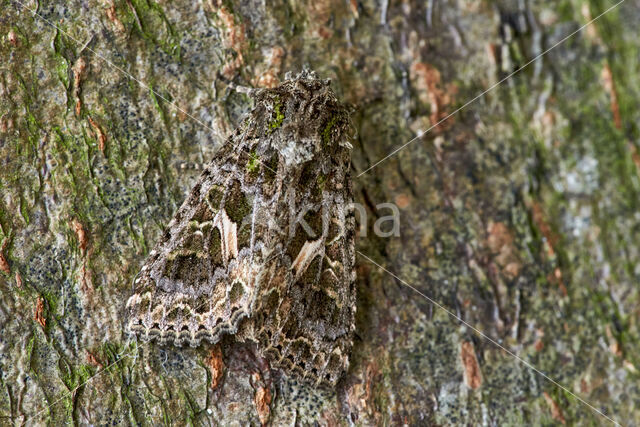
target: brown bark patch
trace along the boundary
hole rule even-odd
[[[468,341],[464,341],[461,345],[460,353],[463,366],[465,370],[464,379],[467,386],[474,390],[480,387],[482,383],[482,378],[480,368],[475,353],[474,345]]]
[[[0,132],[5,133],[7,132],[8,128],[8,119],[3,116],[1,117],[0,118]]]
[[[544,347],[544,341],[543,343],[542,339],[537,339],[534,344],[534,347],[537,352],[538,352],[542,351]]]
[[[79,247],[84,255],[85,254],[88,243],[87,236],[83,226],[77,219],[73,219],[71,225],[79,244]]]
[[[7,274],[10,274],[10,267],[4,253],[5,250],[8,245],[9,240],[7,238],[2,245],[0,247],[0,271],[2,271]]]
[[[322,413],[320,417],[322,421],[321,425],[329,427],[337,427],[341,425],[338,416],[338,411],[334,408],[329,408]]]
[[[89,294],[92,292],[93,288],[91,273],[87,266],[87,257],[88,237],[84,227],[80,221],[74,218],[71,223],[71,226],[76,236],[83,258],[83,264],[78,277],[81,287],[84,293]]]
[[[358,19],[359,15],[358,9],[358,5],[357,0],[350,0],[349,2],[349,6],[350,10],[353,15],[355,19]]]
[[[601,43],[601,40],[599,35],[598,30],[596,25],[589,25],[585,28],[587,37],[593,41]],[[593,16],[591,12],[590,7],[588,3],[583,3],[581,9],[581,13],[585,21],[589,22],[593,21]]]
[[[487,244],[490,251],[494,256],[496,262],[501,268],[503,274],[510,279],[517,277],[521,268],[521,264],[517,256],[517,250],[514,244],[514,238],[511,232],[505,224],[500,222],[490,222],[488,226],[488,233]]]
[[[279,46],[276,46],[271,48],[265,59],[266,65],[266,70],[258,73],[259,77],[253,81],[255,86],[267,88],[273,88],[280,83],[278,76],[281,70],[282,60],[284,56],[285,52],[283,48]]]
[[[118,33],[123,33],[125,32],[125,28],[124,26],[117,16],[115,6],[112,2],[111,5],[107,8],[105,10],[107,17],[112,24],[113,24],[115,28]]]
[[[81,82],[86,76],[87,63],[84,57],[79,57],[76,61],[72,68],[74,75],[74,87],[79,87]]]
[[[78,98],[76,101],[74,109],[76,116],[80,116],[82,108],[82,101]]]
[[[640,154],[637,149],[635,145],[630,142],[628,144],[632,159],[637,169],[640,171]]]
[[[72,68],[74,76],[73,87],[73,92],[75,99],[76,97],[75,112],[76,116],[80,115],[82,107],[82,102],[80,98],[81,84],[82,80],[86,77],[87,63],[83,57],[79,57],[76,61]]]
[[[537,329],[536,332],[536,339],[534,343],[534,347],[537,352],[538,352],[542,351],[544,347],[544,343],[543,339],[545,334],[543,329]]]
[[[7,274],[10,274],[10,268],[8,262],[5,257],[1,250],[0,252],[0,270]]]
[[[260,421],[263,426],[268,422],[270,415],[270,404],[272,399],[271,392],[265,387],[261,386],[257,388],[254,398],[254,401],[258,415]]]
[[[245,25],[231,13],[221,1],[212,0],[208,5],[209,9],[216,14],[217,17],[225,28],[223,35],[223,42],[226,47],[232,49],[235,53],[235,58],[227,62],[223,67],[222,74],[228,78],[232,78],[234,74],[244,63],[244,58],[243,53],[247,45],[246,36]]]
[[[362,382],[355,383],[348,388],[347,393],[347,402],[352,411],[364,413],[375,416],[375,403],[372,398],[373,396],[373,388],[380,371],[375,360],[372,360],[363,367],[362,376]]]
[[[605,329],[606,335],[608,339],[609,343],[609,349],[613,354],[617,356],[621,356],[623,355],[622,348],[619,342],[612,332],[611,330],[611,326],[607,325]]]
[[[215,389],[219,386],[223,376],[224,370],[224,365],[222,353],[221,348],[217,345],[212,348],[206,361],[206,365],[208,366],[212,378],[211,383],[211,388]]]
[[[547,403],[550,408],[552,417],[553,419],[558,421],[564,425],[567,423],[563,415],[562,411],[559,406],[551,397],[547,392],[544,392],[543,395]]]
[[[98,140],[98,147],[101,152],[105,152],[104,151],[106,140],[106,136],[99,125],[95,122],[91,116],[89,116],[88,119],[89,123],[95,132]]]
[[[544,237],[546,241],[547,255],[551,257],[556,253],[554,248],[558,241],[558,237],[553,231],[551,227],[546,219],[546,216],[539,202],[533,202],[530,206],[532,218],[533,221]]]
[[[604,86],[610,98],[610,107],[612,112],[614,124],[617,129],[622,129],[622,121],[618,101],[618,97],[616,88],[612,72],[608,64],[605,64],[601,74],[601,78]]]
[[[491,222],[488,227],[489,236],[487,241],[490,250],[494,253],[499,253],[503,251],[505,247],[507,247],[513,244],[513,237],[504,223],[498,222]]]
[[[435,125],[449,114],[445,109],[453,102],[453,96],[457,90],[454,85],[449,85],[444,89],[442,88],[440,72],[433,65],[420,62],[413,64],[410,70],[410,74],[413,85],[419,92],[418,96],[421,101],[430,105],[430,119],[431,125]],[[438,124],[435,130],[444,130],[449,127],[454,122],[452,117],[445,122]]]
[[[44,312],[44,302],[42,298],[43,297],[39,297],[37,301],[36,306],[34,317],[34,320],[40,324],[43,329],[45,328],[46,324],[46,319],[43,314]]]
[[[351,411],[358,413],[366,414],[371,418],[377,420],[381,420],[381,415],[376,406],[374,388],[380,382],[380,368],[375,360],[371,360],[364,368],[362,375],[362,382],[353,384],[347,391],[347,402]],[[377,354],[382,354],[382,349],[378,349]]]
[[[93,119],[90,115],[88,118],[89,123],[94,130],[96,134],[98,141],[98,147],[100,151],[104,153],[105,144],[107,139],[106,136],[100,127]]]
[[[10,30],[7,35],[7,38],[10,44],[15,47],[18,46],[19,39],[15,31],[11,30]]]
[[[365,388],[364,401],[366,402],[372,400],[373,394],[373,387],[376,380],[379,376],[380,370],[378,366],[375,362],[370,362],[367,366],[365,373]]]
[[[92,275],[90,271],[87,267],[86,258],[83,262],[83,265],[79,273],[79,279],[82,291],[90,297],[92,293],[93,289]]]
[[[562,271],[560,268],[556,267],[551,275],[550,274],[547,278],[550,283],[556,283],[562,295],[562,296],[566,297],[568,295],[568,291],[565,285],[564,284],[563,278]]]
[[[494,43],[490,43],[486,45],[486,51],[489,58],[490,63],[494,66],[497,66],[500,61],[499,58],[499,52],[498,45]]]
[[[15,275],[16,285],[18,288],[22,288],[22,279],[20,274],[18,273],[20,272],[16,272]]]
[[[86,352],[87,356],[87,360],[90,365],[95,366],[101,368],[103,367],[103,365],[93,353],[87,350]]]
[[[591,390],[586,380],[583,377],[580,382],[580,390],[581,392],[586,394],[590,393]]]
[[[310,2],[307,8],[307,11],[309,19],[309,25],[308,30],[313,36],[321,38],[325,40],[330,38],[334,35],[334,30],[328,26],[333,14],[339,13],[339,9],[344,7],[344,5],[333,0],[321,0],[319,1]]]
[[[410,199],[408,195],[404,194],[401,194],[397,196],[396,195],[395,202],[399,209],[404,209],[408,207],[410,203]]]
[[[540,231],[544,238],[543,242],[546,249],[546,256],[553,257],[555,253],[554,247],[558,241],[558,237],[552,230],[545,218],[545,215],[539,203],[533,202],[528,205],[531,211],[532,220]],[[547,282],[557,285],[563,297],[568,296],[568,291],[564,283],[562,271],[560,268],[556,267],[553,272],[550,272],[547,276]]]

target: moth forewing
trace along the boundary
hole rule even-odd
[[[350,176],[350,145],[346,139],[350,124],[347,110],[335,97],[326,81],[305,72],[273,89],[258,90],[254,95],[255,107],[206,168],[144,264],[136,283],[136,290],[127,303],[127,330],[143,339],[175,344],[197,346],[204,340],[215,343],[225,334],[235,334],[242,327],[242,338],[255,341],[261,353],[286,373],[319,384],[334,385],[347,369],[354,327],[355,300],[354,243],[354,216],[346,207],[353,204]]]

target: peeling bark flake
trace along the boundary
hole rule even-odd
[[[83,57],[79,57],[76,61],[72,68],[74,76],[73,87],[73,94],[76,99],[75,110],[76,117],[80,115],[82,107],[82,102],[80,98],[80,93],[81,89],[80,87],[82,80],[86,77],[87,62]]]
[[[440,71],[430,64],[420,62],[416,62],[411,66],[410,73],[411,79],[416,88],[419,92],[419,97],[421,101],[430,105],[430,112],[429,119],[432,126],[436,126],[435,131],[441,131],[450,127],[454,121],[452,117],[445,122],[438,123],[448,115],[447,108],[452,103],[457,90],[456,86],[452,84],[446,85],[444,89],[442,87]]]
[[[97,134],[98,142],[98,147],[100,151],[104,153],[105,144],[106,140],[106,136],[100,127],[93,119],[90,115],[88,118],[89,123]]]
[[[8,245],[9,240],[7,238],[2,245],[0,247],[0,271],[2,271],[7,274],[10,274],[10,267],[4,253],[5,250]]]
[[[467,386],[475,390],[481,386],[482,380],[480,369],[477,360],[474,347],[472,343],[468,341],[466,341],[461,344],[461,358],[463,366],[465,370],[464,379]]]
[[[89,364],[93,366],[95,366],[101,368],[103,367],[103,365],[91,351],[86,350],[87,358]]]
[[[8,263],[3,253],[0,250],[0,270],[7,274],[10,274],[10,268]]]
[[[46,317],[45,319],[43,315],[44,309],[44,303],[42,297],[39,297],[36,306],[36,308],[34,316],[34,320],[36,320],[41,326],[44,329],[46,325]]]
[[[208,367],[212,377],[211,384],[211,388],[215,389],[219,386],[223,376],[224,370],[224,364],[222,354],[220,347],[216,344],[210,352],[209,356],[206,360],[206,364]]]
[[[88,243],[86,233],[81,223],[77,219],[73,219],[72,224],[73,231],[75,232],[77,239],[79,243],[79,246],[83,254],[85,254]]]
[[[544,392],[543,395],[546,401],[550,408],[552,417],[553,419],[558,421],[564,425],[566,424],[566,421],[560,408],[558,405],[551,397],[547,392]]]
[[[617,129],[622,129],[622,121],[619,107],[617,91],[615,85],[611,69],[608,64],[605,64],[601,74],[602,81],[605,88],[610,98],[610,107],[612,112],[614,124]]]
[[[110,6],[111,7],[106,8],[105,11],[108,19],[112,22],[116,29],[118,33],[123,33],[125,32],[125,28],[121,21],[119,19],[116,14],[116,10],[115,6],[112,2]]]
[[[270,415],[270,405],[272,397],[270,391],[265,387],[260,386],[256,391],[254,400],[259,419],[263,427],[268,422]]]

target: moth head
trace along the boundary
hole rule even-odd
[[[259,131],[280,154],[289,166],[306,162],[320,155],[334,157],[348,157],[351,146],[349,141],[352,128],[350,120],[348,107],[339,101],[330,87],[330,80],[317,78],[315,73],[307,70],[294,77],[290,77],[277,87],[256,92],[256,106],[252,115],[254,122],[258,125]]]

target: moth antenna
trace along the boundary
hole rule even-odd
[[[257,92],[262,89],[245,86],[237,84],[223,76],[219,71],[216,79],[223,81],[230,89],[234,90],[239,93],[248,94],[246,95],[253,96]]]

